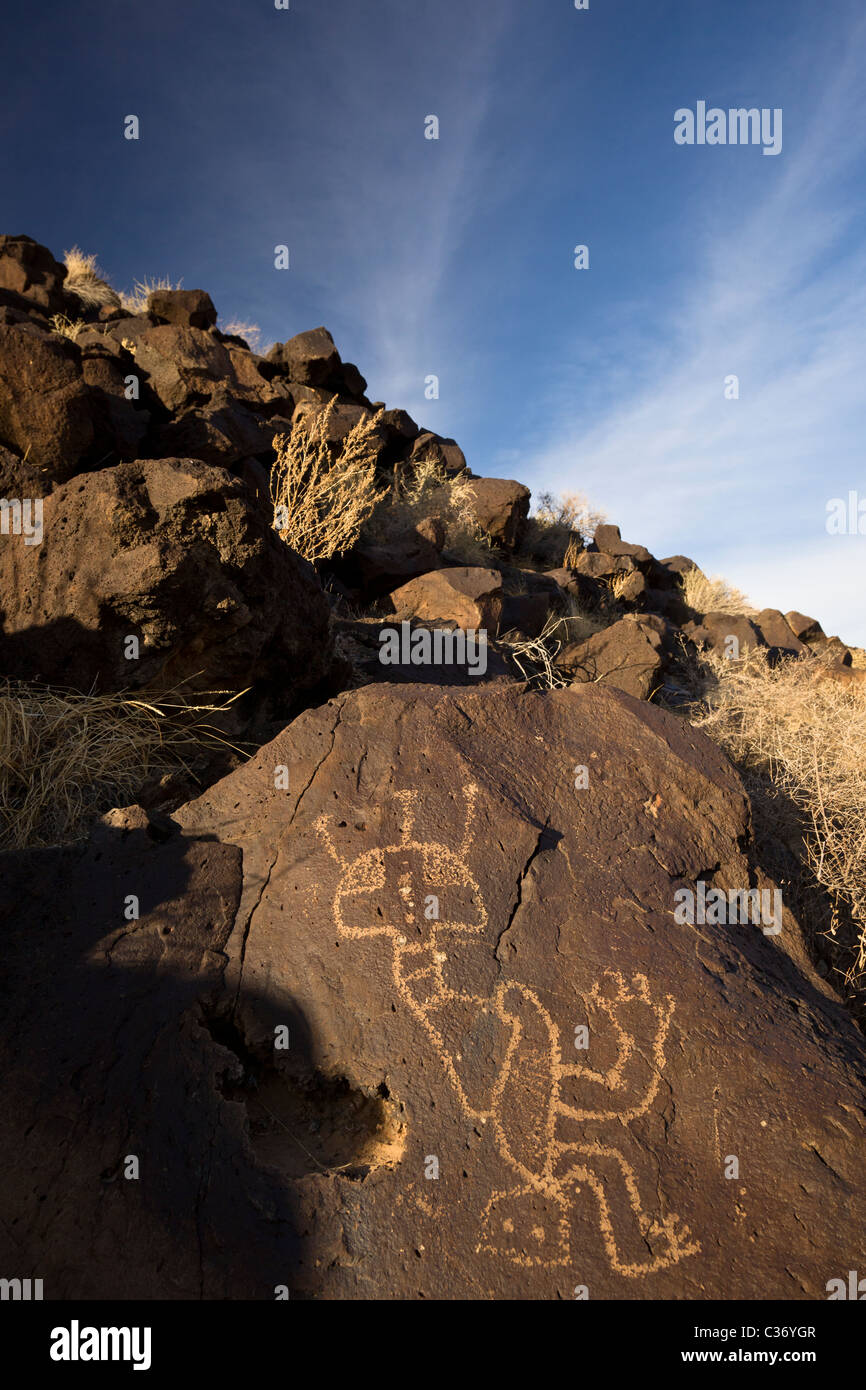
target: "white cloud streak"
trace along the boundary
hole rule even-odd
[[[749,206],[730,207],[731,188],[715,188],[712,204],[693,209],[687,225],[701,228],[702,251],[679,287],[678,301],[658,325],[658,351],[619,329],[598,347],[615,388],[588,427],[569,403],[564,379],[551,397],[555,417],[544,441],[524,454],[535,487],[584,490],[622,526],[623,534],[662,553],[691,553],[704,569],[723,572],[758,603],[812,612],[850,641],[866,645],[866,537],[827,537],[825,530],[825,501],[857,487],[866,496],[864,379],[866,375],[866,252],[856,237],[856,203],[851,181],[866,148],[866,103],[861,82],[866,58],[866,24],[852,31],[841,63],[837,52],[816,75],[815,92],[802,103],[815,117],[800,144],[790,121],[781,158],[760,161],[767,191]],[[730,372],[740,377],[740,399],[724,400],[723,381]],[[757,150],[728,151],[727,158],[751,158]],[[632,365],[632,386],[624,389],[628,364]]]

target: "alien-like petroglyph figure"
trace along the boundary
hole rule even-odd
[[[394,988],[426,1032],[469,1121],[492,1126],[496,1146],[514,1176],[508,1189],[492,1193],[482,1212],[478,1248],[522,1264],[561,1265],[569,1260],[569,1218],[574,1196],[586,1187],[594,1197],[601,1235],[611,1267],[622,1276],[641,1276],[671,1265],[701,1249],[675,1215],[653,1218],[644,1210],[635,1169],[641,1150],[629,1133],[628,1123],[649,1111],[657,1095],[664,1066],[664,1047],[675,1000],[654,1001],[644,975],[630,979],[608,970],[584,997],[594,1039],[605,1037],[605,1070],[565,1060],[559,1030],[534,991],[516,981],[500,981],[487,993],[478,993],[464,964],[473,940],[479,942],[489,922],[482,894],[467,865],[477,788],[466,788],[467,814],[462,844],[456,849],[415,838],[417,791],[394,793],[401,816],[400,843],[369,850],[350,862],[340,858],[330,832],[331,817],[321,816],[315,825],[342,872],[333,901],[336,926],[341,936],[358,939],[377,934],[389,938]],[[424,911],[431,897],[446,908],[439,918]]]

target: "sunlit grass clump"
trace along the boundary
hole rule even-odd
[[[720,743],[740,770],[753,802],[757,841],[768,847],[785,846],[798,860],[803,874],[790,885],[795,895],[794,912],[809,930],[826,935],[835,947],[836,969],[853,996],[866,1007],[866,683],[835,680],[810,658],[790,659],[772,664],[765,649],[753,649],[742,662],[706,657],[710,677],[697,726]],[[784,852],[775,870],[781,878],[786,873]]]
[[[84,835],[94,818],[112,807],[132,803],[150,778],[187,766],[187,760],[206,747],[226,747],[226,740],[206,720],[207,716],[227,707],[231,702],[189,705],[175,698],[135,697],[129,694],[84,695],[36,685],[8,681],[0,686],[0,850],[72,843]]]

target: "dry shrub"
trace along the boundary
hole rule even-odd
[[[135,280],[132,292],[121,292],[118,298],[121,307],[131,314],[142,314],[146,311],[148,298],[152,292],[178,290],[182,288],[182,281],[175,283],[165,277]]]
[[[518,637],[516,633],[507,633],[497,638],[497,643],[511,659],[532,689],[556,689],[570,686],[571,679],[559,671],[554,664],[559,653],[568,645],[585,640],[606,625],[600,617],[584,610],[569,595],[565,605],[550,614],[540,634],[533,638]]]
[[[583,547],[583,540],[578,534],[572,533],[566,547],[563,559],[563,566],[568,569],[576,568],[578,558],[582,551]]]
[[[712,612],[747,615],[756,611],[744,594],[719,576],[707,577],[698,567],[686,572],[682,579],[685,601],[692,610],[701,615]]]
[[[575,532],[586,542],[591,540],[598,526],[605,523],[607,517],[603,511],[593,508],[584,493],[565,493],[560,496],[549,492],[540,493],[534,517],[543,525],[561,527],[570,533]]]
[[[77,246],[64,253],[64,262],[68,273],[63,286],[64,290],[74,295],[85,308],[99,308],[106,305],[117,307],[121,302],[120,297],[104,278],[97,264],[96,256],[84,254]]]
[[[400,472],[377,506],[364,528],[364,538],[373,544],[385,545],[412,530],[423,520],[430,518],[440,521],[444,533],[443,556],[452,562],[470,566],[489,566],[496,555],[489,539],[479,528],[474,511],[474,498],[470,479],[449,474],[434,461],[424,461]]]
[[[764,649],[754,649],[739,663],[710,656],[705,659],[711,676],[704,693],[704,714],[693,722],[720,743],[741,771],[752,799],[759,845],[786,847],[778,863],[783,877],[786,858],[793,856],[799,869],[788,877],[795,896],[794,911],[811,935],[827,937],[830,955],[851,997],[866,1005],[866,690],[862,684],[817,678],[820,667],[807,657],[771,664]]]
[[[619,601],[626,586],[631,576],[630,572],[623,571],[610,576],[605,582],[614,601]]]
[[[350,550],[360,536],[361,529],[385,493],[377,484],[376,472],[380,439],[376,431],[382,414],[360,418],[338,448],[328,441],[329,427],[337,401],[336,395],[325,409],[307,421],[297,423],[290,434],[275,437],[276,460],[270,476],[271,497],[274,507],[274,525],[282,540],[311,562],[331,559]]]
[[[84,319],[70,320],[66,315],[56,314],[50,319],[52,331],[75,342],[80,334],[88,325]]]
[[[579,493],[569,493],[559,496],[545,491],[539,497],[535,511],[528,519],[520,548],[521,554],[532,559],[546,569],[573,567],[579,554],[593,535],[597,526],[607,519],[601,510],[592,508],[586,497]]]
[[[226,746],[226,740],[205,719],[209,714],[226,709],[236,695],[222,702],[191,705],[172,697],[133,697],[128,694],[85,695],[17,682],[0,684],[0,850],[70,843],[83,836],[94,817],[116,805],[130,804],[150,778],[188,765],[186,759],[207,747]]]

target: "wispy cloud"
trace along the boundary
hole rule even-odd
[[[565,489],[579,486],[605,507],[627,535],[663,553],[690,552],[704,568],[722,571],[761,604],[812,610],[851,641],[866,643],[863,591],[866,574],[866,537],[827,537],[824,528],[826,500],[857,487],[866,494],[864,377],[866,373],[866,252],[859,242],[854,178],[866,151],[866,109],[862,81],[866,49],[866,25],[860,22],[845,47],[813,62],[814,92],[802,104],[814,117],[802,131],[787,125],[783,155],[756,170],[763,185],[732,207],[732,184],[702,191],[703,204],[685,214],[692,238],[699,226],[703,248],[677,288],[676,303],[655,323],[658,347],[612,323],[598,348],[610,386],[590,425],[578,416],[563,379],[551,398],[553,417],[545,440],[529,454],[535,485]],[[739,377],[740,399],[725,400],[723,382],[730,373]],[[746,149],[726,152],[728,176],[732,159],[758,154]]]
[[[347,325],[358,333],[364,370],[373,391],[387,393],[389,402],[424,411],[424,378],[452,355],[461,310],[450,292],[452,266],[488,182],[483,176],[485,161],[484,129],[494,88],[499,45],[513,17],[514,0],[507,0],[482,14],[468,6],[431,7],[425,30],[416,12],[390,0],[378,17],[383,47],[372,70],[354,60],[349,50],[329,58],[328,86],[321,96],[340,130],[362,115],[364,126],[362,186],[357,197],[347,196],[358,180],[358,155],[352,141],[334,141],[329,152],[318,145],[319,175],[315,205],[305,196],[304,219],[324,244],[320,258],[322,299],[338,298]],[[440,139],[424,139],[424,121],[429,114],[440,118]],[[383,69],[395,73],[385,101],[379,88]]]

